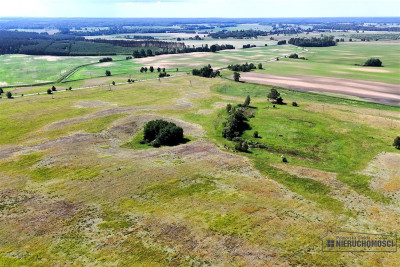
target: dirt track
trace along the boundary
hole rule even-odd
[[[300,91],[312,91],[325,92],[355,96],[375,102],[393,105],[400,105],[400,85],[377,82],[345,79],[321,77],[305,76],[284,76],[259,73],[241,73],[241,80],[244,81],[277,86]]]

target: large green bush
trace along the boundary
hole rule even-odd
[[[154,120],[147,123],[144,128],[144,142],[152,145],[156,147],[163,145],[175,145],[181,143],[183,140],[183,129],[175,124],[164,120]]]

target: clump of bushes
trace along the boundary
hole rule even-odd
[[[111,71],[110,70],[106,70],[105,73],[106,76],[111,76]]]
[[[291,58],[298,59],[298,57],[299,59],[298,54],[294,53],[290,55],[289,54],[289,58]]]
[[[197,76],[209,78],[214,78],[218,76],[220,76],[220,71],[214,71],[209,63],[208,65],[203,67],[204,68],[198,69],[193,69],[192,71],[192,75]]]
[[[397,136],[394,140],[393,146],[397,149],[399,149],[400,151],[400,136]]]
[[[160,72],[159,74],[159,78],[168,77],[171,75],[169,74],[168,74],[165,72]]]
[[[271,89],[271,90],[267,97],[268,97],[268,98],[273,100],[272,103],[275,104],[284,105],[283,99],[280,95],[280,94],[276,89],[272,88]]]
[[[246,142],[239,142],[241,143],[237,143],[235,146],[235,150],[243,152],[248,152],[248,149],[249,147]]]
[[[364,66],[380,67],[382,66],[382,62],[379,59],[375,58],[371,58],[367,60],[364,64]]]
[[[6,97],[10,99],[12,98],[12,94],[9,90],[6,94]]]
[[[238,137],[241,136],[244,131],[250,128],[249,124],[247,123],[248,119],[247,118],[244,114],[242,110],[238,109],[235,109],[223,124],[224,127],[222,132],[222,136],[227,139],[231,141],[234,137]]]
[[[249,63],[247,63],[240,65],[241,64],[232,65],[228,65],[228,69],[234,71],[249,72],[254,69],[256,69],[256,67],[253,63],[247,64]]]
[[[154,120],[147,123],[144,128],[144,135],[143,139],[140,143],[145,143],[155,147],[159,147],[162,145],[177,145],[183,141],[183,129],[172,122],[168,122],[164,120]]]
[[[298,106],[297,102],[292,102],[292,106],[297,107],[298,107]]]
[[[113,59],[109,57],[105,57],[107,58],[103,58],[98,61],[101,63],[105,62],[109,62],[113,61]]]

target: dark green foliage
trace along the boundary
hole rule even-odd
[[[271,90],[267,97],[270,99],[274,99],[275,101],[279,96],[280,98],[280,93],[276,90],[277,89],[271,88]]]
[[[106,76],[111,76],[111,71],[110,70],[106,70],[105,73]]]
[[[151,72],[153,73],[154,71],[154,67],[152,66],[151,65],[149,69],[150,71]]]
[[[294,53],[290,55],[289,54],[289,58],[291,58],[298,59],[298,57],[299,59],[298,54]]]
[[[170,77],[170,74],[168,74],[165,72],[160,72],[159,74],[159,78],[168,77]]]
[[[236,72],[234,72],[234,80],[235,82],[239,82],[240,80],[240,73]]]
[[[0,95],[4,93],[3,89],[1,87],[0,90]]]
[[[69,87],[70,92],[72,89],[72,87]]]
[[[6,94],[7,99],[8,98],[12,98],[12,94],[9,90]]]
[[[149,57],[153,56],[153,53],[151,49],[148,49],[146,53],[147,56]]]
[[[236,143],[235,148],[235,150],[243,152],[248,152],[248,148],[249,148],[248,144],[245,142],[238,142],[240,143]]]
[[[216,52],[217,50],[217,46],[215,45],[211,45],[210,49],[212,53],[213,52]]]
[[[254,139],[255,138],[259,138],[259,134],[258,131],[255,131],[253,134]]]
[[[248,44],[247,45],[243,45],[243,49],[252,48],[256,47],[256,45],[252,45]]]
[[[116,84],[115,81],[114,82],[113,80],[112,85],[116,86],[114,85]]]
[[[51,89],[47,89],[47,94],[52,94],[52,90]]]
[[[144,132],[144,136],[143,140],[148,143],[155,147],[158,147],[162,145],[175,145],[181,143],[183,140],[183,128],[176,126],[176,124],[162,120],[154,120],[149,122],[145,125]]]
[[[263,67],[262,63],[259,63],[258,65],[258,69],[263,69]]]
[[[252,38],[256,38],[259,36],[267,36],[267,32],[266,31],[254,30],[239,30],[235,31],[221,31],[213,33],[210,34],[211,37],[215,39],[220,39],[233,38],[237,39]]]
[[[139,51],[137,50],[136,49],[133,53],[133,57],[136,58],[140,58],[141,56]]]
[[[278,45],[286,45],[287,41],[285,40],[280,40],[282,41],[278,41],[277,44]]]
[[[382,66],[382,62],[379,59],[375,58],[371,58],[367,60],[364,64],[364,66],[380,67]]]
[[[113,59],[109,57],[104,58],[99,60],[100,63],[105,62],[109,62],[113,61]]]
[[[250,105],[251,99],[250,100],[250,95],[248,95],[245,100],[244,105],[244,107],[248,107]]]
[[[400,136],[397,136],[394,140],[393,146],[395,146],[395,148],[400,150]]]
[[[250,128],[249,124],[247,122],[248,120],[241,110],[234,110],[236,111],[232,112],[223,125],[224,127],[222,134],[223,137],[229,140],[231,140],[235,137],[239,137],[246,130]]]
[[[202,67],[204,68],[198,69],[193,69],[192,71],[192,75],[197,76],[209,78],[214,78],[221,75],[220,74],[219,70],[214,72],[210,64],[207,64],[209,65]]]
[[[232,70],[233,71],[249,72],[254,69],[256,69],[256,67],[253,63],[247,64],[249,63],[247,63],[240,65],[241,64],[232,65],[228,65],[228,69]]]
[[[284,104],[283,99],[282,97],[279,97],[275,100],[277,101],[272,102],[280,105],[283,105]]]
[[[309,38],[292,38],[289,40],[289,44],[305,47],[323,47],[334,46],[337,44],[336,43],[333,36],[326,36],[322,38],[315,38],[317,37]]]
[[[146,57],[147,55],[144,49],[141,49],[140,52],[140,57]]]
[[[232,105],[231,104],[227,104],[226,109],[227,113],[230,113],[232,109]]]
[[[161,68],[159,66],[157,69],[158,70],[156,71],[160,73],[161,72]]]
[[[292,102],[292,106],[297,107],[298,107],[298,106],[297,102]]]
[[[54,86],[52,86],[51,90],[53,91],[57,91],[56,87]]]

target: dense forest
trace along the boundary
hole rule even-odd
[[[215,39],[219,39],[234,38],[238,39],[251,38],[256,38],[259,36],[267,36],[267,32],[266,31],[252,30],[246,30],[228,31],[225,30],[214,33],[211,33],[210,36]]]
[[[326,36],[322,38],[315,38],[317,37],[309,38],[291,38],[288,43],[293,45],[305,47],[323,47],[334,46],[337,44],[336,43],[333,36]]]

